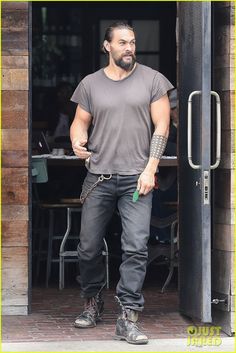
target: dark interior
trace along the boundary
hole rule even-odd
[[[63,148],[66,154],[72,154],[69,138],[66,134],[61,136],[55,134],[59,110],[68,115],[71,124],[76,108],[75,104],[69,101],[70,96],[82,78],[106,65],[106,58],[101,49],[104,29],[111,23],[117,20],[125,20],[136,29],[137,47],[137,61],[161,72],[176,86],[176,2],[70,2],[66,2],[32,2],[32,9],[32,84],[33,88],[32,101],[32,142],[33,154],[40,154],[35,145],[35,139],[38,133],[43,132],[50,152],[55,148]],[[67,165],[55,160],[48,160],[48,182],[36,185],[36,193],[40,200],[58,200],[64,197],[79,197],[86,169],[82,162],[80,166],[72,161]],[[120,239],[121,229],[119,216],[116,212],[109,226],[106,237],[110,254],[110,281],[113,286],[119,277],[119,266],[121,259]],[[173,214],[176,209],[159,207],[162,202],[177,202],[177,179],[171,186],[167,191],[159,191],[154,195],[153,214],[160,216]],[[167,262],[164,255],[151,262],[148,267],[145,285],[156,283],[161,286],[165,280],[168,273]],[[40,272],[36,276],[37,240],[37,233],[34,229],[35,215],[33,206],[33,244],[32,271],[33,285],[45,285],[46,261],[40,262]],[[155,245],[159,242],[168,244],[170,233],[170,226],[158,231],[158,241],[155,228],[151,228],[150,244]],[[66,267],[66,286],[75,285],[79,270],[75,263],[68,263]],[[53,263],[49,286],[58,286],[58,263]],[[57,232],[65,229],[65,213],[58,211],[56,227]],[[73,232],[78,232],[79,222],[73,221]],[[176,286],[177,276],[176,270],[171,284]],[[53,250],[56,255],[59,246],[55,244]],[[76,247],[76,240],[72,240],[70,246]],[[47,250],[46,241],[42,246]],[[163,170],[164,177],[168,170]]]

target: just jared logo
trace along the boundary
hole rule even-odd
[[[188,336],[187,339],[187,345],[190,346],[196,346],[200,347],[205,346],[219,346],[222,342],[222,340],[220,336],[221,328],[220,326],[188,326],[187,329]]]

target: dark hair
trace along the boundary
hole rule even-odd
[[[104,42],[106,39],[109,43],[110,42],[112,41],[113,33],[114,29],[127,29],[134,32],[134,29],[126,22],[120,21],[122,22],[115,22],[108,26],[105,32],[104,38]],[[102,49],[104,53],[108,54],[108,53],[103,44],[102,45]]]

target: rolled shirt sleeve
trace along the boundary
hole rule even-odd
[[[152,90],[151,95],[151,104],[159,99],[169,91],[175,88],[165,76],[158,72],[157,72],[153,80]]]
[[[75,90],[70,100],[78,104],[79,104],[80,107],[86,111],[91,114],[90,100],[89,95],[87,91],[83,82],[84,81],[81,81]]]

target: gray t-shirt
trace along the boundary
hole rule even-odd
[[[153,126],[150,113],[150,104],[165,95],[167,91],[173,88],[172,84],[160,73],[146,66],[137,63],[136,67],[129,76],[121,80],[116,81],[107,77],[103,68],[87,76],[82,80],[72,95],[71,100],[79,104],[81,108],[88,112],[92,115],[92,125],[89,132],[88,149],[91,153],[88,169],[91,173],[100,174],[111,174],[132,175],[141,173],[144,169],[149,159],[150,143],[153,131]]]

